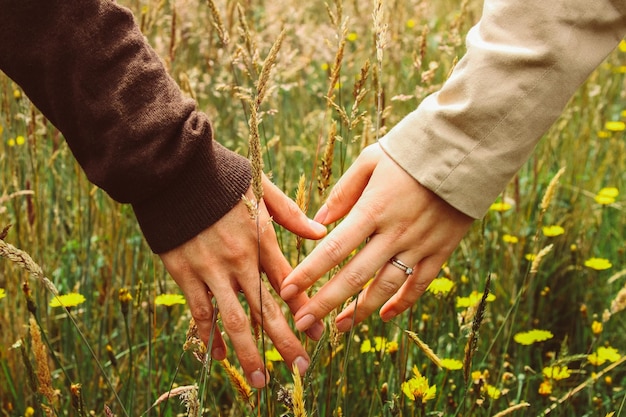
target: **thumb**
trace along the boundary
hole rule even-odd
[[[346,215],[359,199],[367,185],[371,176],[381,157],[383,152],[378,144],[373,144],[364,149],[356,160],[342,176],[335,185],[331,191],[326,201],[315,215],[314,220],[323,224],[329,224],[337,220]]]

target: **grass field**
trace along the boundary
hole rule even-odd
[[[13,416],[172,416],[181,414],[215,416],[537,416],[626,416],[626,137],[626,42],[622,43],[580,89],[485,219],[476,222],[427,292],[413,308],[387,325],[374,316],[348,334],[335,334],[330,320],[320,343],[302,338],[313,360],[307,375],[295,377],[264,338],[259,339],[272,380],[265,390],[249,391],[239,374],[237,361],[231,351],[230,364],[200,360],[203,351],[189,334],[190,315],[177,287],[144,242],[130,208],[116,203],[86,180],[59,132],[52,127],[12,81],[0,74],[0,281],[0,415]],[[143,31],[181,87],[212,117],[219,142],[246,155],[248,148],[250,107],[245,98],[253,95],[267,55],[284,29],[284,38],[269,77],[267,94],[259,110],[259,132],[266,172],[293,199],[298,188],[311,216],[334,183],[366,144],[372,143],[440,86],[464,50],[463,36],[479,17],[482,1],[388,0],[377,15],[374,3],[270,1],[238,3],[227,1],[206,2],[122,0],[134,11]],[[299,244],[292,235],[279,230],[280,246],[294,265],[312,249],[314,242]],[[55,307],[52,287],[77,304],[69,308]],[[156,401],[171,389],[178,395]]]

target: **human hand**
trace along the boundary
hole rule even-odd
[[[270,217],[289,230],[305,238],[318,239],[326,234],[325,227],[308,219],[295,203],[265,177],[263,178],[264,200],[260,202],[258,218],[259,231],[257,235],[257,223],[243,202],[239,203],[217,222],[186,243],[160,256],[170,274],[184,293],[201,338],[211,349],[212,357],[219,361],[226,357],[226,345],[218,328],[211,331],[215,313],[211,300],[215,297],[223,325],[248,380],[253,387],[260,388],[266,384],[267,379],[262,360],[251,332],[251,324],[239,300],[239,291],[243,293],[249,305],[251,316],[256,323],[263,323],[263,328],[289,366],[295,364],[301,373],[305,372],[310,360],[305,350],[287,322],[278,304],[266,287],[260,283],[259,269],[265,272],[273,288],[278,292],[283,279],[292,269],[280,250]],[[287,303],[293,313],[301,308],[309,298],[304,293],[291,298]],[[319,322],[308,328],[307,335],[318,340],[323,330],[323,324]],[[248,190],[246,196],[252,201],[252,191]],[[207,343],[212,332],[213,336],[212,344]]]
[[[426,289],[469,228],[473,219],[454,208],[434,193],[421,185],[390,158],[377,143],[365,149],[337,183],[314,219],[327,225],[348,214],[343,221],[295,268],[283,282],[281,297],[286,300],[298,297],[319,278],[348,257],[350,253],[369,238],[366,245],[295,314],[296,327],[302,331],[308,328],[362,289],[370,279],[375,278],[352,303],[337,316],[336,323],[339,331],[347,331],[355,324],[360,322],[382,305],[380,316],[384,321],[388,321],[413,305]],[[415,269],[411,276],[389,262],[392,257]]]

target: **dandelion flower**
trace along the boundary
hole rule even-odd
[[[170,307],[177,304],[187,304],[183,296],[179,294],[161,294],[156,297],[155,301],[155,305],[162,305]]]
[[[460,360],[448,358],[444,358],[440,361],[442,367],[449,370],[459,370],[463,368],[463,364]]]
[[[514,244],[519,242],[519,238],[516,236],[508,234],[504,234],[502,238],[505,243],[509,243]]]
[[[358,36],[356,32],[349,32],[346,37],[347,41],[351,42],[355,42],[358,38]]]
[[[483,387],[483,391],[486,392],[489,397],[493,399],[498,399],[501,395],[501,391],[497,388],[496,387],[489,384],[485,384]]]
[[[510,210],[512,207],[512,205],[508,203],[504,202],[496,202],[492,204],[488,210],[500,212],[504,212]]]
[[[615,187],[604,187],[594,196],[594,200],[599,204],[603,205],[607,205],[611,204],[615,202],[616,198],[619,194],[619,190]]]
[[[607,121],[605,124],[605,129],[608,131],[617,132],[624,131],[626,128],[626,123],[625,123],[621,121]]]
[[[547,396],[552,394],[552,384],[550,380],[544,380],[540,385],[538,391],[539,395]]]
[[[410,29],[414,28],[416,25],[416,21],[413,19],[408,19],[406,23],[406,27]]]
[[[16,137],[15,140],[16,145],[20,146],[24,144],[25,143],[25,139],[24,136],[20,135]]]
[[[587,259],[584,263],[585,266],[598,271],[605,270],[611,268],[612,266],[611,262],[607,259],[603,258],[597,258],[594,257]]]
[[[544,330],[534,329],[532,330],[518,333],[514,335],[514,340],[518,343],[524,345],[529,345],[551,339],[553,335],[550,331]]]
[[[478,291],[474,291],[467,297],[456,297],[456,308],[467,308],[476,306],[480,301],[482,297],[482,294],[477,292]],[[489,293],[486,299],[487,302],[491,302],[495,300],[495,294]]]
[[[410,399],[416,402],[426,403],[427,401],[435,398],[436,392],[436,386],[434,385],[430,386],[427,378],[422,375],[414,364],[413,369],[414,376],[410,379],[402,383],[401,386],[402,392]]]
[[[591,328],[592,332],[594,335],[598,335],[602,332],[603,328],[603,323],[595,320],[592,323]]]
[[[601,346],[592,354],[588,355],[588,359],[591,364],[595,366],[601,365],[608,361],[613,363],[620,359],[621,355],[619,354],[618,350],[612,347],[607,347]]]
[[[378,337],[374,337],[374,346],[369,339],[365,339],[361,345],[360,353],[379,352],[383,350],[386,343],[386,338]]]
[[[542,228],[544,236],[549,237],[555,237],[564,234],[565,231],[563,227],[557,225],[554,225],[550,226],[545,226]]]
[[[60,295],[54,298],[50,302],[50,307],[67,307],[65,308],[75,307],[81,304],[86,301],[85,297],[81,294],[77,293],[68,293],[70,294]]]
[[[279,353],[275,347],[272,348],[272,349],[265,351],[265,359],[268,361],[275,362],[279,362],[284,360],[280,353]]]
[[[14,138],[9,138],[7,141],[7,145],[10,147],[14,147],[16,143]]]
[[[447,278],[443,277],[441,278],[437,278],[432,281],[427,290],[434,294],[446,294],[450,292],[454,286],[454,282]]]
[[[545,377],[558,381],[564,379],[568,378],[572,375],[570,369],[566,366],[552,365],[554,366],[544,367],[542,372]]]

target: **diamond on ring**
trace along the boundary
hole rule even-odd
[[[404,271],[404,272],[407,276],[410,275],[414,272],[414,269],[398,259],[394,257],[389,260],[391,264]]]

